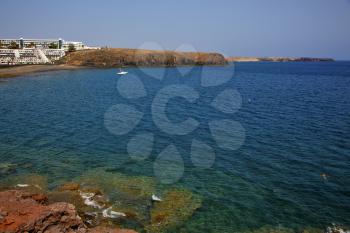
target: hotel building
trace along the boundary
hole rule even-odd
[[[68,51],[70,45],[73,45],[76,50],[90,49],[88,48],[91,48],[86,46],[82,43],[84,42],[69,41],[65,41],[62,39],[25,39],[22,38],[18,39],[0,39],[0,46],[3,48],[14,48],[15,45],[17,49],[29,48],[52,49],[62,49],[66,51]]]
[[[0,39],[0,65],[7,65],[30,64],[48,64],[58,60],[64,56],[66,52],[68,52],[72,47],[74,50],[95,49],[101,49],[98,47],[89,47],[83,44],[83,42],[69,41],[65,41],[62,39],[25,39],[22,38],[18,39]]]

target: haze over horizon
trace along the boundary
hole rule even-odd
[[[144,2],[132,0],[127,2],[107,0],[103,1],[83,0],[78,0],[59,5],[57,1],[46,1],[42,0],[28,1],[21,0],[17,1],[4,0],[0,3],[4,11],[0,15],[1,25],[0,38],[56,38],[60,37],[66,40],[82,41],[88,45],[124,48],[142,48],[157,49],[158,47],[146,42],[155,42],[165,49],[170,50],[192,50],[191,46],[198,51],[219,52],[227,56],[249,56],[328,57],[340,60],[350,60],[350,0],[310,0],[306,1],[298,0],[269,0],[265,1],[253,0],[241,0],[201,1],[197,0],[185,1],[163,1],[157,0]]]

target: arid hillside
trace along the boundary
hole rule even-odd
[[[169,66],[192,65],[223,65],[228,64],[224,57],[224,56],[218,53],[184,52],[165,51],[145,50],[131,49],[107,48],[105,49],[76,51],[65,56],[62,62],[70,65],[81,66],[106,67],[135,66]]]

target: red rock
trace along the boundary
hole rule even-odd
[[[36,197],[39,201],[43,199],[44,195],[31,195],[22,191],[16,190],[12,190],[10,191],[0,192],[0,212],[7,212],[7,215],[3,217],[0,223],[0,232],[36,232],[40,231],[51,232],[86,232],[86,227],[80,218],[76,213],[75,208],[73,205],[65,203],[56,203],[46,206],[38,203],[32,196]],[[49,230],[51,229],[55,229],[55,231]]]
[[[44,204],[42,203],[46,203],[48,199],[47,195],[43,194],[33,194],[31,197],[32,199],[38,202]]]
[[[13,233],[31,232],[60,233],[136,233],[135,231],[123,229],[114,229],[102,227],[97,227],[89,230],[77,213],[74,205],[63,202],[58,202],[47,205],[43,205],[42,203],[47,201],[47,196],[43,194],[32,194],[19,190],[10,190],[8,191],[0,192],[0,232]]]

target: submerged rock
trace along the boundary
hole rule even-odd
[[[304,233],[324,233],[324,230],[317,228],[311,227],[307,227],[301,232]]]
[[[15,172],[16,170],[17,164],[9,163],[0,163],[0,174],[10,174]]]
[[[13,189],[17,189],[33,193],[37,192],[38,193],[42,193],[47,191],[48,184],[47,179],[47,177],[37,174],[32,173],[32,174],[21,175],[17,176],[10,176],[3,180],[0,181],[1,185],[0,189],[3,190]]]
[[[261,228],[250,231],[246,231],[245,233],[294,233],[294,231],[292,229],[280,226],[276,226],[266,225],[264,226],[261,227]]]
[[[161,202],[156,202],[151,210],[151,220],[150,225],[146,226],[146,231],[151,233],[164,232],[172,228],[180,225],[189,218],[190,218],[196,209],[200,208],[201,204],[201,200],[190,192],[186,190],[182,189],[174,189],[167,192],[164,196]]]
[[[88,172],[81,177],[79,181],[83,189],[87,190],[92,188],[96,189],[101,190],[105,193],[113,194],[117,197],[137,200],[144,199],[148,199],[154,193],[156,184],[155,180],[153,178],[144,176],[130,176],[118,173],[107,172],[103,170],[97,169]]]
[[[147,224],[149,220],[149,209],[152,204],[151,197],[156,190],[156,182],[153,178],[144,176],[130,176],[114,172],[107,172],[101,169],[95,169],[86,173],[81,177],[77,179],[81,186],[81,190],[101,190],[102,193],[107,194],[107,197],[112,201],[103,206],[104,209],[111,207],[113,211],[117,212],[124,213],[126,219],[138,222],[141,225]],[[97,201],[98,195],[93,198]],[[102,204],[104,202],[98,202]]]
[[[296,231],[292,229],[284,227],[278,226],[276,226],[266,225],[258,229],[250,231],[246,231],[245,233],[293,233],[297,232],[308,233],[350,233],[350,231],[345,230],[343,227],[341,227],[334,225],[325,229],[316,228],[312,227],[307,227],[301,231]]]
[[[80,190],[84,190],[95,189],[100,190],[110,198],[110,203],[103,206],[102,213],[102,217],[101,221],[109,220],[117,224],[121,222],[136,225],[143,228],[148,232],[154,233],[163,232],[178,226],[191,217],[195,210],[201,206],[201,200],[191,192],[183,189],[172,189],[167,191],[164,187],[157,187],[156,181],[153,177],[139,176],[131,176],[113,172],[107,172],[101,169],[96,169],[88,172],[76,180],[81,186]],[[86,198],[93,201],[92,195]],[[100,213],[98,207],[94,211]],[[153,195],[158,193],[160,196]]]
[[[66,191],[74,191],[79,189],[80,187],[81,186],[77,183],[73,183],[74,182],[70,183],[66,183],[62,185],[59,189],[59,190]]]

